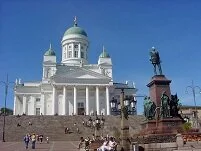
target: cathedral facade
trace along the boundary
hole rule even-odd
[[[98,59],[98,64],[88,64],[88,54],[89,42],[87,33],[82,28],[77,25],[77,21],[75,19],[74,25],[65,31],[61,43],[62,51],[61,49],[62,57],[60,64],[57,61],[56,55],[51,45],[45,53],[43,57],[43,71],[42,80],[38,82],[21,82],[21,80],[16,80],[16,83],[14,95],[14,115],[22,114],[31,115],[82,115],[84,114],[89,115],[93,114],[102,115],[111,115],[113,111],[118,108],[119,101],[121,92],[121,88],[125,88],[125,96],[131,96],[132,100],[130,100],[130,108],[136,110],[136,102],[135,95],[137,90],[134,85],[130,85],[127,83],[117,83],[113,82],[112,61],[110,56],[104,48]],[[136,114],[136,112],[132,114]]]

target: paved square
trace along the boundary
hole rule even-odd
[[[36,145],[36,149],[31,149],[31,143],[29,143],[29,148],[27,149],[25,149],[25,144],[22,140],[22,142],[0,142],[0,151],[29,151],[33,150],[38,151],[79,151],[79,149],[77,149],[78,143],[80,142],[76,141],[53,141],[48,144],[45,142],[41,143],[41,144],[37,142]]]

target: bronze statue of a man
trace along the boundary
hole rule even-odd
[[[161,61],[160,58],[159,53],[153,46],[150,52],[150,60],[154,67],[154,71],[155,75],[162,75],[162,71],[161,64],[160,65]],[[157,73],[157,69],[156,68],[158,67],[159,74]]]
[[[161,113],[160,114],[162,118],[165,118],[170,117],[170,108],[169,103],[170,105],[170,100],[168,96],[165,91],[162,93],[161,100]]]

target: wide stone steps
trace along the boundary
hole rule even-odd
[[[63,140],[65,141],[72,140],[70,141],[79,140],[81,136],[85,137],[89,136],[91,138],[95,131],[94,128],[91,128],[83,126],[82,123],[83,121],[88,122],[88,121],[90,117],[88,116],[19,116],[21,117],[13,116],[6,116],[5,129],[5,139],[8,141],[18,141],[23,139],[23,137],[26,133],[30,133],[43,134],[45,138],[47,136],[52,140],[60,141]],[[104,126],[99,130],[99,134],[103,133],[105,137],[107,134],[111,136],[112,135],[119,135],[120,131],[120,117],[118,116],[104,116],[105,121]],[[130,126],[130,135],[132,136],[133,132],[138,131],[140,127],[140,123],[144,120],[144,116],[130,116],[128,122]],[[3,116],[0,116],[0,140],[2,140]],[[69,134],[65,134],[65,127],[69,128],[71,133]],[[75,132],[78,126],[80,133]],[[95,116],[92,116],[93,121],[95,118]],[[17,124],[19,124],[22,126],[17,126]],[[29,125],[30,122],[33,125]],[[74,123],[76,123],[76,126],[74,126]],[[100,115],[99,118],[101,118]]]

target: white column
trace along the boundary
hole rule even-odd
[[[77,115],[77,89],[74,85],[74,113],[73,111],[74,115]]]
[[[74,52],[75,54],[74,49],[74,44],[75,46],[74,42],[72,45],[72,58],[74,58]]]
[[[100,115],[100,107],[99,94],[99,88],[100,87],[96,86],[96,107],[97,115]]]
[[[79,42],[78,46],[79,50],[78,51],[78,58],[81,58],[81,44]]]
[[[16,105],[17,101],[17,96],[15,94],[14,99],[14,104],[13,111],[13,115],[16,115],[16,111],[17,103]]]
[[[63,106],[63,113],[61,114],[66,115],[66,103],[67,105],[66,98],[66,86],[63,86],[63,101],[62,106],[63,104],[62,108]]]
[[[32,102],[33,106],[32,107],[33,111],[32,115],[36,115],[36,98],[32,96]]]
[[[107,113],[105,114],[110,115],[110,109],[109,96],[109,87],[106,86],[106,106],[107,110],[106,108]]]
[[[45,110],[45,96],[43,92],[41,95],[41,111],[42,115],[46,115]]]
[[[86,115],[89,115],[89,88],[90,87],[86,86]]]
[[[24,94],[23,99],[23,113],[26,114],[27,112],[26,113],[27,109],[27,105],[26,96]]]
[[[53,89],[52,100],[52,115],[55,115],[56,113],[56,89],[53,85]]]

